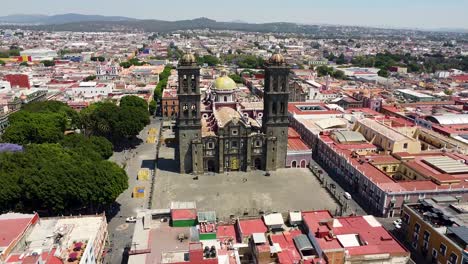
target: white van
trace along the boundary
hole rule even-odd
[[[347,199],[350,200],[351,200],[352,197],[351,196],[348,192],[345,192],[343,196]]]

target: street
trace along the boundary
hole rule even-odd
[[[313,174],[318,178],[324,188],[336,199],[338,203],[342,205],[342,211],[343,209],[342,215],[356,214],[357,215],[365,215],[366,213],[355,200],[351,197],[351,199],[346,199],[343,194],[348,191],[342,188],[343,187],[334,180],[331,177],[316,161],[312,160],[310,164],[311,168],[318,168],[316,169],[312,169]],[[351,195],[352,196],[352,192],[349,192]],[[317,172],[321,171],[321,173]]]
[[[142,130],[138,137],[141,141],[135,146],[115,153],[110,159],[120,165],[124,166],[129,178],[129,188],[125,191],[116,199],[114,216],[108,218],[109,243],[109,251],[104,260],[104,263],[127,263],[123,258],[124,249],[131,244],[134,228],[134,223],[126,223],[126,217],[135,216],[139,210],[146,209],[148,205],[148,196],[151,185],[151,176],[154,169],[157,143],[147,143],[147,139],[150,128],[155,128],[159,131],[161,122],[159,119],[151,118],[151,123]],[[145,198],[132,198],[133,189],[137,186],[145,188]],[[150,170],[150,175],[149,180],[137,180],[137,174],[141,168]]]

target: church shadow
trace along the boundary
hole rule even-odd
[[[120,210],[121,204],[115,201],[116,202],[114,202],[106,208],[105,212],[108,223],[109,222],[118,214]]]
[[[121,152],[124,150],[134,149],[139,145],[143,143],[143,140],[139,138],[135,137],[136,138],[122,140],[115,143],[114,144],[114,151],[117,152]]]
[[[173,159],[159,158],[157,163],[158,167],[159,170],[164,171],[173,172],[177,173],[178,171],[179,166],[177,160]]]
[[[177,145],[177,143],[173,142],[165,142],[165,147],[167,148],[171,148],[175,149]]]
[[[154,170],[155,165],[155,161],[153,160],[142,160],[141,163],[141,168],[144,169],[144,168],[152,170],[153,168]]]

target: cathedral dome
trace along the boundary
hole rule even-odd
[[[237,87],[235,81],[226,75],[219,77],[214,81],[214,86],[213,84],[214,89],[219,90],[235,90]]]
[[[191,53],[185,53],[182,57],[179,62],[179,64],[184,65],[191,65],[196,63],[196,59],[194,55]]]
[[[278,65],[286,63],[285,62],[285,60],[283,56],[279,53],[275,53],[270,57],[269,62],[270,64],[274,64]]]

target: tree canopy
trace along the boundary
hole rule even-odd
[[[2,141],[23,145],[15,147],[11,144],[5,147],[6,151],[0,153],[0,213],[11,210],[23,212],[37,211],[45,215],[51,215],[75,213],[94,213],[101,212],[110,204],[128,187],[128,178],[125,171],[114,163],[106,161],[113,153],[113,147],[111,142],[105,138],[93,135],[88,137],[82,134],[74,134],[64,135],[66,130],[73,129],[81,126],[81,120],[78,113],[65,104],[57,101],[47,101],[27,104],[19,111],[10,116],[10,125],[2,136]],[[132,98],[121,108],[112,103],[100,103],[83,110],[83,116],[99,122],[95,125],[101,128],[101,124],[107,125],[103,121],[108,116],[108,121],[119,135],[127,136],[137,134],[143,127],[145,122],[149,122],[148,111]],[[111,134],[115,131],[106,131]]]
[[[128,186],[126,172],[113,163],[101,159],[97,160],[93,159],[96,155],[81,154],[77,148],[63,147],[59,144],[33,144],[27,146],[25,152],[5,153],[0,153],[0,190],[0,211],[12,210],[29,212],[34,210],[49,215],[72,213],[77,211],[90,213],[102,211],[104,207],[112,203]]]
[[[199,57],[197,55],[197,64],[200,65],[206,64],[209,66],[215,66],[220,64],[221,62],[217,57],[210,55],[206,55]]]
[[[14,143],[23,145],[33,143],[56,143],[62,139],[65,131],[79,127],[79,118],[78,113],[65,104],[57,101],[47,101],[43,102],[36,102],[25,105],[21,110],[8,116],[10,124],[7,128],[2,136],[2,141],[7,142]]]
[[[339,79],[346,79],[346,77],[343,71],[339,70],[335,70],[333,67],[329,67],[324,65],[320,66],[319,65],[316,69],[317,72],[319,77],[326,76],[328,75],[334,78]]]
[[[120,107],[135,107],[143,109],[148,109],[148,103],[143,99],[137,96],[133,96],[125,96],[121,98],[120,103]]]
[[[122,139],[134,137],[150,122],[149,115],[147,107],[145,108],[126,105],[120,106],[120,107],[111,102],[102,102],[100,103],[92,104],[91,106],[81,111],[81,115],[83,126],[85,127],[87,134],[102,136],[113,142],[117,142]]]
[[[50,67],[55,66],[55,62],[51,60],[44,60],[40,62],[46,67]]]
[[[168,78],[171,74],[172,67],[168,66],[166,66],[163,71],[159,75],[159,81],[154,91],[154,99],[157,100],[161,98],[162,97],[162,93],[164,89],[167,85]]]
[[[255,55],[241,54],[229,54],[224,57],[224,61],[228,63],[232,63],[237,65],[241,68],[259,68],[263,67],[264,63],[264,62],[263,58],[254,56]]]

